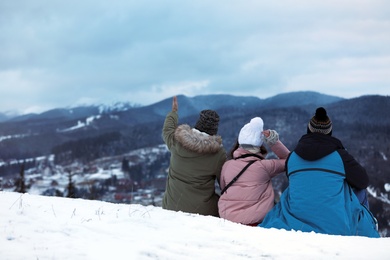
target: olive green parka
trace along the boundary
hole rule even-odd
[[[207,215],[218,216],[218,204],[219,196],[215,192],[215,180],[219,182],[221,170],[223,165],[226,160],[226,152],[222,145],[222,140],[221,136],[215,135],[209,135],[191,127],[185,124],[178,126],[178,113],[171,111],[166,117],[164,124],[162,133],[163,139],[171,153],[170,164],[162,206],[165,209]]]

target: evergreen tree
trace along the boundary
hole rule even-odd
[[[122,161],[122,166],[121,168],[122,172],[127,173],[131,172],[130,171],[129,161],[128,159],[124,157]]]
[[[75,188],[74,183],[72,179],[73,174],[72,173],[69,169],[68,172],[68,188],[67,186],[68,192],[67,197],[71,198],[75,198]]]
[[[24,177],[25,169],[25,163],[23,162],[20,169],[20,172],[18,180],[16,182],[16,186],[15,191],[21,193],[26,193],[25,176]]]

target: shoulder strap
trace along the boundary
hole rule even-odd
[[[221,191],[221,195],[235,182],[236,182],[239,177],[245,172],[248,167],[256,161],[257,160],[253,160],[251,161],[241,170],[237,176],[235,176],[231,182],[227,184],[223,190]]]
[[[238,157],[234,158],[234,160],[240,159],[243,158],[251,157],[255,157],[261,160],[263,159],[262,157],[256,154],[252,153],[247,153],[249,154],[244,154]]]

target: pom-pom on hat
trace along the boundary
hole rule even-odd
[[[219,121],[220,120],[219,116],[216,111],[210,110],[202,110],[200,113],[199,118],[194,128],[202,132],[204,132],[210,135],[216,135],[218,131],[218,127]]]
[[[262,133],[264,124],[262,119],[260,117],[256,117],[252,119],[251,120],[251,121],[245,125],[244,125],[240,131],[238,138],[238,143],[241,145],[245,144],[254,146],[259,147],[262,145],[263,141],[263,135]]]
[[[308,127],[308,132],[315,133],[320,133],[328,135],[332,135],[332,122],[328,116],[326,110],[322,107],[316,108],[316,112],[309,122]]]

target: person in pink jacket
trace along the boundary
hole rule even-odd
[[[261,222],[274,205],[274,192],[271,180],[272,178],[285,171],[285,160],[288,156],[290,152],[279,139],[278,133],[274,130],[263,130],[264,123],[260,117],[255,117],[247,124],[242,127],[239,134],[236,146],[232,151],[232,159],[225,162],[222,168],[220,181],[221,195],[218,203],[219,217],[235,222],[247,225],[257,225]],[[279,159],[266,159],[267,151],[263,144],[264,141]],[[237,177],[240,172],[242,174]]]

